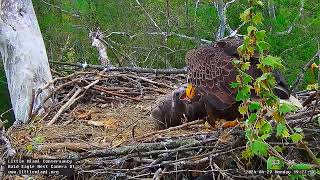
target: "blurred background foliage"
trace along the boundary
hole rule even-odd
[[[76,62],[98,64],[98,52],[91,44],[89,32],[94,31],[98,28],[104,32],[108,50],[108,55],[113,65],[120,66],[136,66],[158,68],[180,68],[185,66],[185,55],[187,51],[200,45],[200,39],[214,41],[214,36],[219,26],[219,20],[216,9],[211,0],[101,0],[33,0],[33,4],[45,43],[50,61]],[[258,29],[265,29],[268,33],[268,42],[272,44],[271,54],[282,58],[286,67],[283,71],[289,84],[293,82],[304,65],[317,51],[320,32],[320,0],[262,0],[266,4],[262,10],[265,23]],[[236,29],[240,24],[239,14],[246,9],[247,0],[236,0],[227,10],[228,23],[232,29]],[[2,112],[8,108],[8,97],[3,97],[6,91],[5,79],[3,77],[0,82],[0,94],[2,101],[0,109]],[[307,71],[302,88],[307,84],[314,83],[316,79]],[[268,13],[268,1],[273,1],[275,9],[275,19]],[[241,33],[245,33],[247,29],[241,28]],[[290,33],[282,33],[288,30],[292,26]],[[305,2],[301,11],[301,1]],[[172,34],[165,37],[165,33]],[[219,0],[226,2],[231,0]],[[150,20],[149,15],[154,21]]]

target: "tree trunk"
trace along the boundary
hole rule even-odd
[[[3,62],[5,70],[9,92],[16,120],[16,122],[27,122],[31,115],[33,110],[42,105],[44,108],[52,103],[51,98],[43,106],[40,102],[50,94],[50,87],[42,91],[39,91],[44,85],[52,80],[50,69],[44,43],[32,4],[31,0],[0,0],[0,52]],[[43,113],[43,107],[39,112],[39,113]]]
[[[275,10],[275,5],[273,0],[268,0],[268,11],[269,15],[272,19],[276,19]]]
[[[224,2],[221,0],[219,0],[214,2],[215,4],[216,9],[218,14],[219,20],[219,27],[217,31],[215,36],[216,40],[219,40],[223,38],[224,37],[227,23],[227,19],[226,17],[225,10],[224,6],[225,6]]]
[[[227,16],[226,12],[228,8],[229,8],[232,3],[236,2],[236,0],[231,0],[226,3],[222,0],[214,0],[213,3],[217,11],[218,16],[219,20],[219,26],[217,31],[215,35],[215,39],[218,40],[219,40],[225,37],[226,30],[231,34],[234,32],[229,25],[227,20]]]

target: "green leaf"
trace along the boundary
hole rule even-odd
[[[247,62],[243,64],[242,63],[241,70],[245,71],[249,70],[250,66],[250,62]]]
[[[305,175],[295,174],[289,174],[288,176],[290,180],[305,180]]]
[[[264,134],[268,134],[272,132],[272,127],[270,123],[271,122],[265,122],[261,128],[260,131],[260,133]]]
[[[26,149],[30,154],[33,150],[33,146],[34,145],[30,144],[28,145],[27,145]]]
[[[265,134],[261,136],[257,139],[263,141],[270,137],[270,134]]]
[[[239,85],[239,83],[237,82],[232,82],[231,84],[230,82],[230,87],[233,88],[237,88]]]
[[[252,76],[251,76],[248,74],[244,73],[243,76],[243,83],[246,84],[251,83],[253,79]]]
[[[232,62],[234,65],[241,64],[239,63],[243,62],[237,59],[233,59]]]
[[[276,128],[276,135],[280,137],[285,137],[286,138],[290,136],[290,135],[286,126],[280,123],[279,123]]]
[[[253,155],[252,150],[249,148],[245,149],[247,150],[242,151],[241,155],[242,157],[242,158],[246,159],[250,159]]]
[[[278,152],[283,152],[283,148],[278,145],[273,148]]]
[[[242,14],[241,12],[240,17],[241,21],[246,22],[250,21],[250,17],[251,9],[253,8],[250,8],[246,9]]]
[[[245,85],[242,89],[238,90],[236,97],[236,101],[243,101],[248,99],[249,97],[250,99],[250,92],[251,86],[247,85]]]
[[[272,156],[270,156],[267,161],[267,170],[281,170],[284,166],[284,162],[280,159],[276,157]]]
[[[259,0],[257,2],[258,5],[263,6],[264,6],[264,5],[263,1]]]
[[[281,115],[284,115],[290,112],[293,112],[297,110],[297,107],[292,104],[290,104],[285,102],[281,104],[280,103],[279,111]]]
[[[259,102],[251,102],[249,106],[249,110],[251,111],[258,110],[262,107],[261,106]]]
[[[263,41],[266,36],[266,31],[265,30],[261,30],[257,32],[256,33],[256,38],[258,42],[261,41]]]
[[[250,42],[250,37],[246,36],[244,37],[243,48],[247,48],[249,46]]]
[[[251,113],[246,121],[247,122],[245,123],[252,124],[256,121],[257,117],[257,114],[255,113]]]
[[[291,139],[294,143],[298,143],[301,139],[302,141],[302,137],[303,137],[301,134],[295,133],[291,135],[290,136]]]
[[[266,66],[269,66],[273,68],[282,68],[284,67],[281,62],[281,58],[275,57],[269,55],[266,57],[262,58],[261,63]]]
[[[253,142],[252,146],[252,150],[255,155],[266,156],[267,154],[268,147],[266,143],[262,141],[257,140]]]
[[[311,84],[307,85],[307,88],[305,89],[310,90],[318,90],[319,88],[319,87],[318,83],[314,83],[316,84]]]
[[[244,47],[243,49],[244,45],[240,45],[237,49],[238,54],[242,54],[244,49]],[[238,61],[239,61],[239,60],[238,59]],[[241,62],[241,61],[240,60],[240,62]]]
[[[254,47],[250,46],[247,46],[247,50],[246,48],[248,55],[251,55],[251,57],[254,53]]]
[[[244,115],[245,114],[248,112],[248,106],[244,105],[240,106],[239,106],[238,110],[240,114]]]
[[[318,124],[319,126],[320,124],[320,117],[317,118]]]
[[[281,137],[282,133],[286,127],[286,126],[280,123],[278,125],[277,123],[276,132],[277,130],[276,135],[280,137]]]
[[[272,74],[270,73],[263,73],[259,78],[258,76],[257,80],[262,81],[268,79],[268,77]]]
[[[290,136],[289,132],[287,128],[286,127],[282,133],[282,137],[284,138],[288,138]]]
[[[256,32],[258,29],[256,27],[252,26],[248,26],[247,29],[248,36],[250,36],[252,32]]]
[[[270,44],[264,41],[259,41],[259,43],[258,41],[256,45],[258,50],[260,53],[261,53],[266,50],[267,50],[271,47]]]
[[[252,22],[257,25],[262,24],[263,19],[263,15],[260,13],[255,14],[252,18]]]
[[[294,170],[310,170],[314,167],[312,165],[303,163],[298,163],[300,164],[295,164],[289,167],[289,169]]]

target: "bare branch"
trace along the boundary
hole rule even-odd
[[[183,34],[172,32],[148,32],[135,34],[131,35],[130,33],[126,32],[111,32],[110,34],[105,37],[109,37],[113,35],[114,34],[127,36],[132,39],[133,38],[138,37],[142,35],[159,35],[168,37],[172,36],[176,36],[182,38],[194,41],[196,41],[198,40],[194,37],[188,36]],[[205,39],[200,39],[202,43],[206,43],[207,44],[212,42],[212,41]],[[242,28],[242,25],[241,26]],[[240,30],[240,27],[239,28]]]
[[[227,36],[222,39],[226,39],[231,37],[238,36],[240,37],[244,35],[237,34],[239,33],[238,32],[242,26],[243,27],[246,23],[247,22],[244,22],[238,26],[234,31],[230,32],[230,35]]]
[[[225,31],[228,30],[230,34],[233,34],[234,32],[231,28],[228,23],[227,18],[226,11],[227,13],[227,8],[229,8],[232,3],[236,2],[236,0],[232,0],[226,3],[225,4],[223,0],[214,0],[213,3],[217,11],[219,19],[219,26],[215,36],[216,40],[219,40],[224,38],[225,36]]]
[[[110,65],[110,62],[107,53],[107,49],[105,45],[104,45],[100,39],[103,39],[104,37],[103,33],[101,32],[99,28],[97,28],[96,32],[92,32],[92,30],[89,34],[90,39],[91,37],[92,42],[92,46],[97,48],[97,49],[99,53],[99,58],[100,64],[106,66],[106,65]]]
[[[186,35],[173,32],[170,32],[168,35],[167,32],[151,32],[146,34],[153,35],[160,35],[169,37],[172,36],[176,36],[182,38],[184,38],[190,40],[196,41],[197,39],[195,37],[191,37]],[[211,43],[212,41],[204,39],[201,39],[201,42],[206,43]]]
[[[188,70],[184,69],[174,69],[176,68],[168,69],[154,69],[150,68],[132,67],[108,67],[100,65],[96,65],[86,64],[85,68],[98,69],[96,70],[112,71],[129,72],[144,73],[163,74],[186,74]],[[57,64],[70,66],[79,67],[84,67],[84,65],[80,63],[75,63],[75,64],[63,62],[58,62],[50,61],[51,64]]]
[[[304,67],[293,84],[291,88],[291,91],[296,91],[296,90],[298,87],[300,83],[304,76],[305,71],[307,71],[307,70],[315,60],[319,55],[320,57],[320,50],[318,50],[315,54],[308,62]]]
[[[230,5],[236,1],[237,0],[232,0],[228,2],[225,4],[225,9],[229,8]]]
[[[140,0],[136,0],[137,4],[141,7],[148,17],[152,22],[155,27],[158,28],[159,31],[163,31],[161,29],[154,20],[151,16],[142,5],[139,1]]]
[[[310,43],[316,39],[317,38],[313,38],[307,41],[304,41],[303,43],[296,46],[291,47],[282,51],[280,54],[280,56],[284,54],[288,54],[288,51],[291,51],[297,48],[300,48],[309,43]]]
[[[81,17],[77,14],[75,14],[64,9],[63,9],[59,6],[52,4],[51,4],[48,2],[44,0],[41,0],[43,3],[47,5],[55,8],[60,10],[60,11],[65,13],[70,14],[74,17],[78,18]]]
[[[300,7],[298,16],[295,18],[291,25],[291,26],[288,27],[288,29],[282,32],[278,32],[277,34],[282,35],[286,34],[290,34],[292,32],[293,28],[296,24],[297,21],[302,17],[304,9],[304,2],[305,4],[304,0],[301,0],[300,3]]]
[[[268,2],[268,11],[269,15],[272,19],[276,19],[275,10],[274,1],[272,0],[268,0],[267,4]]]

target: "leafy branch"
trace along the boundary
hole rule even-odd
[[[242,102],[239,107],[239,111],[246,119],[244,123],[245,127],[245,134],[247,141],[246,149],[242,154],[243,158],[250,159],[254,156],[267,157],[267,168],[270,170],[280,170],[286,166],[290,169],[305,170],[313,169],[314,165],[308,164],[299,164],[286,160],[278,153],[283,150],[278,146],[274,147],[266,142],[273,132],[276,132],[276,136],[285,139],[289,139],[293,142],[303,146],[318,167],[320,165],[314,154],[303,142],[303,133],[301,128],[295,128],[293,131],[286,123],[285,115],[296,110],[294,105],[286,103],[280,103],[279,98],[272,92],[276,84],[276,80],[272,73],[273,70],[284,68],[281,59],[267,54],[268,51],[271,46],[266,40],[266,30],[258,30],[258,26],[262,24],[263,20],[263,16],[259,9],[264,5],[262,1],[258,0],[248,0],[248,7],[244,12],[240,14],[240,18],[243,23],[248,24],[247,33],[244,37],[243,44],[237,48],[240,58],[232,61],[238,72],[235,82],[231,83],[231,87],[238,89],[236,100]],[[249,72],[253,58],[259,56],[257,67],[262,73],[261,77],[254,78]],[[271,123],[264,117],[271,108],[273,110],[272,117],[276,122],[276,126],[272,127]],[[260,98],[260,100],[253,100],[251,97],[252,93]],[[298,177],[303,175],[294,175]],[[291,175],[293,179],[295,176]]]

